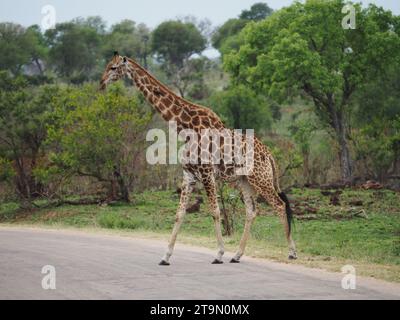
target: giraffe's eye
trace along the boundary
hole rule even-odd
[[[111,70],[115,71],[117,68],[118,67],[111,67]]]

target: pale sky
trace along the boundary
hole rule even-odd
[[[83,17],[99,15],[107,21],[109,26],[124,19],[130,19],[139,23],[142,22],[152,28],[156,27],[160,22],[169,19],[173,19],[179,16],[193,15],[201,19],[208,18],[216,26],[220,25],[230,18],[237,17],[243,9],[248,9],[254,3],[264,1],[262,0],[106,0],[0,0],[0,22],[15,22],[27,26],[34,24],[40,25],[43,18],[41,11],[44,6],[50,4],[56,9],[56,22],[62,22],[70,20],[79,16]],[[391,9],[396,14],[400,14],[400,0],[364,0],[363,3],[375,3],[387,9]],[[293,2],[292,0],[267,0],[268,5],[274,9],[278,9]]]

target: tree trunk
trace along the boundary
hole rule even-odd
[[[115,167],[114,168],[114,175],[116,179],[119,186],[120,192],[120,200],[121,200],[128,203],[130,202],[129,193],[128,187],[127,187],[125,182],[119,170]]]
[[[338,144],[339,148],[339,157],[341,173],[341,178],[344,183],[351,182],[353,171],[351,158],[347,138],[346,125],[344,109],[347,105],[354,88],[350,88],[346,86],[341,103],[337,106],[337,100],[335,103],[335,97],[333,93],[329,93],[323,96],[319,94],[307,83],[304,86],[304,90],[313,100],[317,110],[317,115],[327,123],[333,130],[335,134],[334,137]]]
[[[40,62],[38,58],[34,58],[33,60],[38,69],[40,73],[40,75],[43,75],[43,69]]]
[[[400,142],[397,142],[392,145],[394,155],[393,159],[392,170],[392,174],[396,174],[398,171],[398,166],[400,158]]]
[[[305,180],[305,184],[310,184],[310,178],[309,155],[309,151],[303,151],[303,175]]]
[[[347,141],[345,138],[341,137],[339,140],[339,155],[340,159],[341,171],[342,178],[344,182],[351,182],[352,175],[353,171],[351,159]]]
[[[336,137],[339,147],[339,157],[341,173],[341,176],[344,183],[351,182],[353,171],[351,158],[347,140],[346,135],[345,125],[343,119],[343,115],[339,112],[335,110],[333,113],[333,120]]]
[[[331,122],[330,123],[333,128],[335,132],[335,137],[339,147],[339,157],[341,174],[342,182],[347,183],[351,182],[352,176],[353,171],[351,158],[350,153],[348,146],[348,142],[346,136],[346,124],[344,119],[344,115],[343,110],[345,105],[342,101],[341,107],[339,109],[335,104],[334,95],[330,94],[326,96],[328,97],[327,109],[329,113]]]

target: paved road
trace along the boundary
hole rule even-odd
[[[343,290],[340,285],[343,275],[287,264],[276,263],[258,259],[244,258],[241,264],[212,265],[213,251],[206,249],[178,245],[170,267],[161,267],[157,265],[166,245],[164,242],[116,236],[83,233],[83,232],[0,227],[0,299],[162,299],[344,299],[400,299],[400,285],[359,277],[356,290]],[[41,284],[43,275],[41,271],[44,265],[53,265],[56,269],[56,290],[43,290]],[[225,262],[229,261],[230,255],[226,255]]]

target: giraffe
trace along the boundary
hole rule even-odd
[[[230,261],[232,263],[239,263],[244,254],[251,227],[258,213],[256,198],[261,195],[278,214],[284,229],[289,248],[289,260],[297,259],[296,247],[291,234],[291,227],[292,213],[288,199],[280,189],[278,179],[278,170],[277,165],[269,149],[259,139],[254,138],[254,162],[251,172],[247,175],[237,176],[235,169],[235,164],[195,164],[189,163],[183,164],[183,181],[181,190],[180,201],[176,214],[176,218],[172,233],[167,250],[160,263],[161,266],[169,266],[179,231],[186,213],[190,195],[196,182],[202,183],[205,189],[212,215],[218,247],[218,253],[212,264],[223,264],[224,244],[221,229],[221,215],[218,203],[216,187],[217,180],[233,182],[241,192],[246,210],[246,217],[244,229],[239,245],[238,251]],[[100,89],[104,90],[109,83],[117,81],[122,78],[128,77],[151,105],[159,112],[165,121],[176,121],[178,132],[187,129],[191,129],[198,133],[205,129],[212,129],[221,130],[226,129],[219,117],[209,108],[192,103],[178,96],[159,81],[134,60],[120,55],[117,51],[106,67],[100,83]]]

